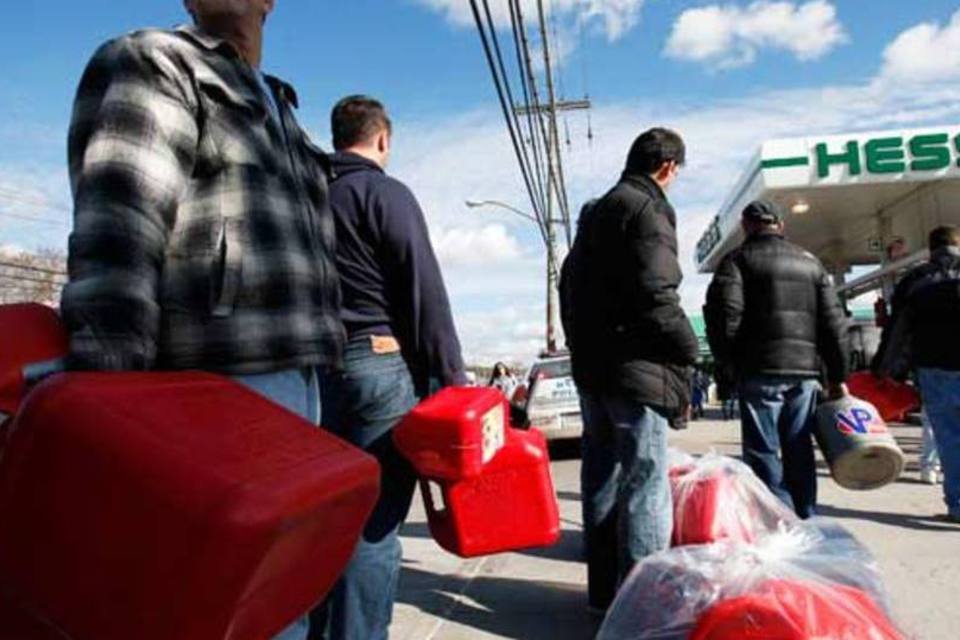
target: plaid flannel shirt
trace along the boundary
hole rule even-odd
[[[274,117],[255,72],[230,45],[188,26],[171,31],[144,30],[110,41],[97,51],[82,77],[75,102],[68,151],[75,206],[74,229],[69,241],[69,282],[62,295],[62,312],[71,337],[71,362],[73,367],[106,370],[195,368],[231,374],[267,372],[313,365],[338,366],[345,336],[341,325],[339,284],[334,262],[334,229],[327,196],[326,155],[312,144],[295,119],[296,95],[289,85],[267,76],[281,118]]]

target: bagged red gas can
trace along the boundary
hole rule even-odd
[[[68,342],[66,333],[56,312],[52,309],[43,305],[30,303],[24,304],[0,305],[0,424],[6,416],[11,416],[16,413],[26,392],[26,381],[32,369],[38,372],[46,363],[64,357],[67,352]]]
[[[914,387],[894,380],[890,378],[879,378],[867,371],[852,373],[847,382],[848,387],[851,394],[872,404],[879,412],[883,420],[889,422],[902,421],[909,412],[919,409],[921,404],[920,395]]]
[[[431,532],[435,540],[444,548],[465,558],[523,548],[552,545],[559,538],[559,513],[551,476],[549,456],[545,437],[537,430],[522,431],[509,427],[507,404],[499,390],[489,388],[445,388],[414,408],[394,431],[394,439],[398,448],[412,463],[419,475]]]
[[[434,478],[457,479],[477,476],[504,445],[509,413],[507,402],[499,390],[488,387],[447,387],[416,406],[395,429],[393,437],[397,447],[411,463],[420,475]]]
[[[674,509],[673,546],[715,543],[724,540],[753,543],[763,536],[776,531],[785,523],[797,522],[795,514],[773,495],[746,464],[736,459],[711,453],[696,459],[690,457],[672,466],[669,473]]]
[[[702,614],[689,638],[693,640],[728,640],[733,638],[744,639],[809,640],[815,638],[840,638],[880,640],[905,640],[903,636],[890,621],[882,610],[866,593],[853,587],[825,582],[794,580],[771,580],[758,586],[750,593],[720,601]]]
[[[550,546],[559,539],[559,513],[550,471],[550,462],[545,438],[538,430],[522,431],[508,428],[504,445],[478,475],[460,480],[422,478],[421,483],[431,534],[441,547],[462,557],[472,557],[531,547]]]
[[[276,634],[322,599],[349,559],[378,493],[379,472],[374,459],[229,379],[204,373],[77,373],[50,377],[30,393],[13,422],[0,466],[0,592],[18,607],[54,624],[72,640],[264,640]]]

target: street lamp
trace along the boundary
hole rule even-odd
[[[517,208],[505,203],[499,201],[491,200],[475,201],[477,200],[466,200],[465,203],[468,208],[479,208],[487,206],[503,208],[515,214],[533,222],[539,226],[541,222],[533,216]]]
[[[557,247],[555,245],[552,224],[553,220],[543,221],[509,204],[494,200],[466,200],[465,205],[469,208],[496,207],[503,209],[535,223],[540,231],[546,247],[547,261],[546,321],[547,321],[546,331],[547,353],[553,353],[557,351],[557,331],[560,326],[558,294],[559,276]]]

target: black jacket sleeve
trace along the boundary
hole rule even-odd
[[[733,256],[728,256],[720,264],[708,288],[704,313],[708,341],[713,354],[718,363],[728,367],[733,365],[736,340],[742,321],[744,309],[744,299],[742,274]]]
[[[847,324],[843,308],[829,277],[825,270],[821,270],[817,284],[817,335],[818,351],[826,368],[827,383],[839,383],[844,381],[849,373]]]
[[[870,368],[876,375],[892,377],[896,379],[905,379],[909,374],[913,366],[912,342],[913,332],[913,318],[906,302],[907,295],[920,271],[915,270],[904,277],[896,286],[891,301],[891,315],[883,328],[879,347]]]
[[[631,294],[644,310],[643,317],[651,323],[650,329],[664,341],[662,348],[674,365],[690,365],[695,363],[699,355],[699,345],[692,327],[681,306],[677,290],[682,280],[682,273],[678,262],[676,232],[671,222],[672,212],[656,210],[660,207],[670,208],[665,202],[650,202],[634,219],[636,223],[628,225],[627,232],[633,272],[633,290]]]
[[[424,391],[432,378],[444,385],[464,384],[466,380],[461,350],[440,268],[431,244],[423,213],[413,193],[399,181],[388,179],[383,184],[379,195],[378,210],[387,270],[389,304],[404,356],[410,365],[419,389]]]

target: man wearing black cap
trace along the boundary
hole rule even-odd
[[[843,383],[847,373],[844,313],[825,268],[814,255],[784,240],[783,214],[776,204],[763,200],[751,202],[743,211],[741,223],[747,237],[742,246],[728,254],[718,267],[707,294],[707,303],[704,309],[708,340],[717,363],[738,381],[741,409],[743,458],[772,491],[804,519],[816,513],[816,473],[811,431],[820,384],[821,368],[825,369],[828,397],[837,399],[846,393]]]

